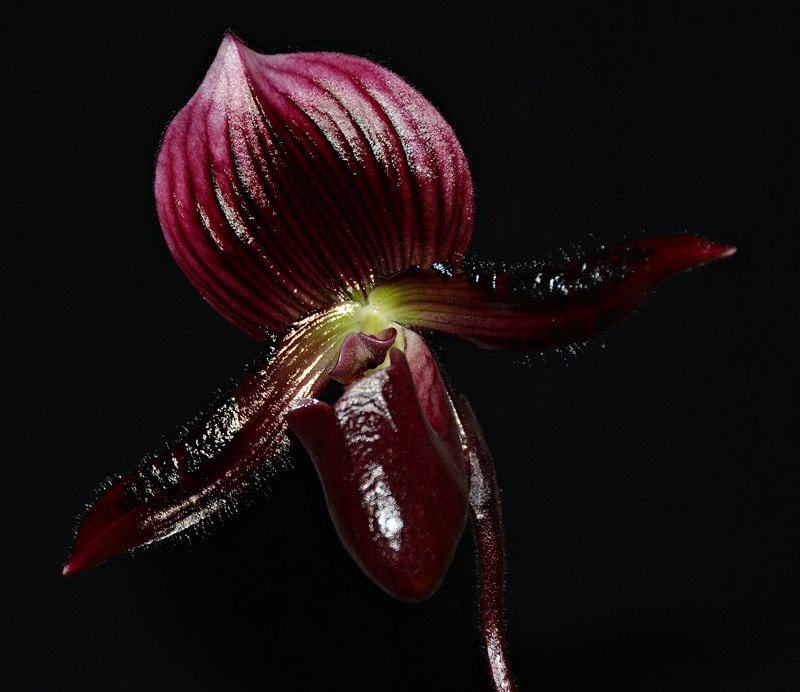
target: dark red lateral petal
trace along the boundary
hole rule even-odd
[[[427,599],[438,589],[452,560],[467,518],[467,486],[459,437],[451,415],[447,436],[439,436],[426,420],[406,358],[398,349],[390,350],[391,366],[355,381],[333,407],[315,400],[303,402],[287,415],[289,424],[310,454],[322,483],[331,516],[341,541],[365,574],[388,593],[404,601],[417,602]]]
[[[243,330],[259,338],[268,330],[278,332],[309,311],[352,297],[354,291],[368,289],[378,280],[412,265],[428,266],[440,260],[459,265],[470,239],[473,219],[473,189],[467,161],[451,128],[427,100],[395,74],[366,59],[336,53],[304,53],[266,56],[250,51],[237,37],[227,34],[201,87],[166,130],[157,163],[155,185],[159,218],[170,249],[187,277],[214,307]]]
[[[495,691],[500,692],[514,692],[517,688],[511,673],[505,631],[503,601],[505,570],[505,556],[500,495],[493,460],[479,423],[466,397],[460,395],[454,403],[459,419],[460,431],[469,480],[470,521],[473,529],[478,573],[481,628],[485,654]]]
[[[736,248],[691,235],[624,242],[566,265],[528,268],[499,273],[486,269],[462,270],[445,273],[432,270],[406,271],[377,286],[369,300],[390,310],[396,321],[416,328],[458,337],[483,348],[496,349],[543,349],[581,342],[601,334],[621,321],[636,308],[659,283],[673,275],[732,256]]]
[[[79,574],[114,554],[161,540],[194,526],[218,512],[232,510],[238,498],[263,474],[276,470],[287,447],[285,414],[298,399],[318,394],[326,384],[341,338],[337,327],[344,317],[342,307],[309,317],[285,338],[273,358],[246,376],[245,380],[201,419],[169,450],[145,462],[135,471],[124,476],[104,491],[85,517],[77,535],[71,555],[64,569],[64,575]]]

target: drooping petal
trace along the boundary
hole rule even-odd
[[[279,332],[301,316],[370,288],[375,281],[414,264],[424,267],[443,260],[459,266],[470,239],[473,219],[473,194],[471,177],[465,156],[450,126],[423,96],[395,74],[364,58],[332,53],[257,55],[232,34],[226,36],[202,85],[168,127],[158,157],[155,185],[159,218],[172,254],[189,279],[218,311],[248,333],[262,339],[266,329]]]
[[[528,268],[501,273],[480,268],[449,271],[409,270],[379,285],[370,296],[370,302],[388,313],[399,323],[460,338],[486,349],[543,349],[581,342],[601,334],[630,314],[660,282],[678,273],[729,257],[736,251],[733,247],[691,235],[625,242],[564,265]]]
[[[106,489],[85,517],[64,570],[65,575],[80,573],[114,554],[164,539],[187,529],[219,512],[234,510],[236,501],[262,474],[269,474],[277,468],[287,447],[285,414],[298,399],[316,395],[325,386],[346,326],[356,308],[354,304],[343,304],[325,312],[311,316],[285,337],[279,349],[187,432],[179,442],[166,452],[144,462],[137,470],[124,476]]]
[[[462,396],[454,401],[469,479],[470,520],[473,530],[478,573],[481,628],[485,655],[496,692],[515,692],[517,688],[511,673],[504,621],[503,597],[505,573],[505,557],[500,496],[492,458],[479,423],[467,399]]]
[[[467,515],[467,483],[459,436],[451,415],[447,432],[443,437],[431,427],[420,404],[413,377],[405,355],[395,348],[390,351],[391,366],[354,381],[333,407],[317,400],[304,401],[288,414],[289,425],[308,450],[321,479],[332,520],[345,547],[367,576],[394,597],[416,603],[430,597],[442,582],[464,528]]]

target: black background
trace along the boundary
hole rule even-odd
[[[60,577],[77,517],[103,478],[129,469],[143,453],[158,448],[242,374],[261,349],[208,307],[177,269],[160,235],[150,186],[160,133],[200,82],[225,29],[232,28],[257,51],[336,50],[368,56],[399,72],[437,105],[456,130],[472,164],[478,204],[473,252],[484,259],[525,260],[634,237],[690,231],[739,246],[735,258],[665,283],[634,318],[580,354],[511,355],[440,341],[440,353],[456,386],[470,397],[485,428],[502,484],[508,547],[508,617],[513,659],[523,690],[800,690],[796,455],[798,162],[797,20],[787,3],[491,3],[448,10],[430,3],[307,2],[29,3],[2,28],[4,322],[6,403],[2,484],[3,572],[2,687],[15,690],[311,690],[487,690],[478,639],[471,537],[466,535],[441,592],[423,606],[396,603],[363,577],[339,544],[328,519],[318,481],[303,450],[244,511],[202,539],[114,559],[73,580]]]

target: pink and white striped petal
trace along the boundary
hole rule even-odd
[[[460,265],[471,237],[474,210],[472,180],[466,158],[450,126],[430,103],[396,74],[364,58],[334,53],[263,55],[251,51],[235,36],[227,34],[201,87],[168,127],[158,156],[155,185],[159,218],[170,250],[189,280],[216,309],[244,331],[260,339],[269,331],[279,332],[307,313],[368,291],[374,283],[408,267],[443,262]]]

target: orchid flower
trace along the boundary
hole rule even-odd
[[[329,511],[341,541],[365,574],[388,594],[412,603],[430,598],[444,578],[469,517],[475,532],[484,648],[495,690],[515,690],[507,659],[502,610],[503,554],[500,508],[493,464],[482,431],[468,402],[453,389],[425,339],[430,334],[449,335],[488,349],[541,349],[562,347],[596,337],[628,315],[660,281],[676,273],[730,256],[735,248],[690,235],[626,242],[558,266],[533,263],[505,271],[465,261],[474,218],[473,184],[466,157],[451,127],[420,93],[387,69],[363,58],[333,53],[257,54],[229,33],[196,94],[167,127],[157,160],[155,187],[158,215],[169,248],[186,276],[212,306],[243,331],[267,343],[266,355],[257,367],[170,448],[108,486],[84,518],[63,574],[78,574],[114,554],[166,539],[235,507],[246,491],[285,462],[291,430],[306,448],[321,480]],[[344,386],[333,406],[318,399],[332,380]]]

